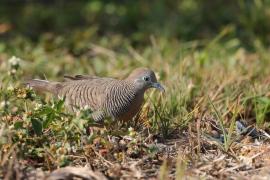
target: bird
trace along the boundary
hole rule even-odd
[[[106,77],[102,77],[87,75],[64,76],[65,81],[59,82],[36,79],[26,81],[26,85],[37,91],[48,92],[57,97],[65,98],[65,102],[64,103],[68,110],[72,112],[88,107],[92,112],[91,116],[95,122],[102,122],[109,117],[115,120],[123,121],[125,122],[132,119],[141,109],[144,99],[144,93],[151,88],[155,88],[163,92],[165,92],[164,88],[157,80],[155,73],[151,69],[143,67],[134,69],[125,79],[118,79]]]

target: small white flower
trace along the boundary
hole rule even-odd
[[[7,88],[8,91],[13,91],[14,89],[15,88],[11,85],[10,84]]]
[[[128,129],[129,133],[130,132],[134,131],[134,128],[130,127]]]
[[[0,107],[3,108],[5,105],[5,101],[3,101],[0,103]]]
[[[13,75],[16,74],[17,70],[16,69],[12,69],[9,71],[8,72],[9,75]]]
[[[27,85],[26,88],[28,90],[34,90],[32,89],[34,88],[29,85]]]
[[[133,129],[135,128],[129,127],[128,129],[130,138],[131,137],[135,137],[136,133],[137,132]]]
[[[8,61],[11,66],[15,66],[19,65],[20,61],[21,61],[21,59],[14,56],[12,56]]]
[[[82,110],[88,110],[89,108],[89,106],[87,105],[85,105]]]
[[[71,149],[73,153],[76,153],[77,151],[77,147],[76,146],[72,146]]]
[[[42,106],[42,104],[38,103],[36,103],[34,109],[35,110],[37,110],[41,108]]]
[[[3,108],[9,105],[11,103],[7,101],[2,101],[0,104],[0,108]]]

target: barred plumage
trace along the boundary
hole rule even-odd
[[[116,120],[121,120],[125,121],[129,120],[139,112],[143,102],[144,92],[149,88],[157,88],[161,90],[165,90],[157,81],[154,72],[145,68],[137,68],[124,80],[119,80],[111,78],[105,78],[94,76],[88,76],[78,75],[74,77],[69,76],[65,76],[66,81],[62,82],[52,82],[41,80],[31,80],[26,83],[35,89],[52,93],[57,96],[65,97],[65,105],[69,110],[73,112],[86,106],[90,108],[93,112],[92,116],[94,120],[101,121],[108,116]]]

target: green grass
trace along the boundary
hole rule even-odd
[[[244,49],[236,38],[229,38],[232,31],[229,26],[214,38],[209,40],[188,42],[170,41],[164,38],[151,37],[150,43],[143,48],[134,48],[130,45],[124,44],[113,45],[109,42],[125,41],[114,36],[95,44],[75,42],[77,46],[87,50],[76,56],[69,51],[67,47],[58,41],[64,41],[61,36],[50,39],[49,43],[42,40],[36,44],[17,39],[13,42],[17,48],[3,50],[0,55],[0,67],[1,79],[0,100],[1,104],[0,115],[0,146],[1,150],[0,159],[1,164],[4,168],[0,177],[10,168],[8,159],[16,154],[19,162],[26,161],[28,165],[45,170],[53,170],[59,167],[70,165],[85,165],[83,158],[92,163],[96,160],[103,162],[102,166],[107,168],[108,161],[115,163],[122,163],[131,159],[141,158],[152,153],[151,157],[156,158],[159,153],[144,145],[144,140],[151,135],[161,136],[164,140],[181,139],[181,132],[189,132],[188,138],[190,142],[183,145],[188,147],[197,142],[192,133],[211,134],[210,120],[214,120],[221,129],[220,133],[224,135],[224,143],[220,142],[223,151],[234,154],[233,150],[235,141],[235,121],[239,119],[249,120],[265,130],[269,130],[270,96],[269,78],[270,52],[258,41],[254,42],[255,52],[250,52]],[[85,132],[85,127],[92,123],[88,111],[74,116],[65,111],[62,100],[57,100],[48,95],[40,95],[22,86],[25,80],[31,78],[38,78],[61,81],[64,74],[89,74],[124,78],[133,68],[146,66],[154,70],[158,75],[159,81],[167,88],[164,94],[154,91],[147,92],[146,101],[142,114],[141,120],[134,130],[128,129],[131,124],[100,131],[90,136]],[[202,151],[197,152],[198,156],[192,156],[193,150],[198,150],[196,145],[185,160],[177,160],[176,167],[180,179],[185,173],[183,169],[193,168],[192,162],[201,161],[197,158],[203,155]],[[115,146],[107,137],[114,134],[121,137],[130,136],[132,140],[127,142],[123,140],[124,149]],[[166,179],[169,175],[168,168],[175,165],[170,165],[169,161],[161,165],[160,179]],[[19,59],[18,63],[15,59],[8,61],[14,54]],[[100,159],[96,152],[106,154]],[[175,160],[179,156],[176,150]]]

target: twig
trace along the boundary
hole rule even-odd
[[[113,166],[113,163],[112,163],[104,158],[104,157],[97,152],[95,150],[92,146],[91,148],[94,152],[100,159],[106,163],[107,163],[106,166],[108,167]],[[108,164],[109,164],[109,165],[108,166]]]

